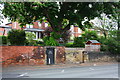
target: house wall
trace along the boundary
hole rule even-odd
[[[5,36],[7,36],[9,29],[7,28],[0,28],[0,36],[2,36],[4,32],[4,37]]]
[[[80,36],[82,32],[80,32],[80,28],[76,26],[74,26],[74,32],[73,33],[74,37],[79,37]]]
[[[38,30],[39,27],[38,22],[33,22],[33,28],[37,28]]]
[[[12,29],[21,29],[20,24],[17,22],[12,22]]]
[[[37,46],[0,46],[0,48],[2,51],[1,50],[2,54],[1,56],[0,56],[2,60],[0,62],[1,62],[3,66],[14,65],[37,65],[46,64],[46,55],[47,57],[46,53],[46,49],[45,47]],[[66,59],[65,56],[65,48],[63,47],[55,47],[55,62],[56,64],[63,63],[64,63]]]

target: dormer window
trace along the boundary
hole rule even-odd
[[[33,25],[31,24],[26,24],[26,28],[33,28]]]

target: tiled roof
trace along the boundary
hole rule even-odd
[[[95,43],[100,43],[96,40],[89,40],[90,42]]]

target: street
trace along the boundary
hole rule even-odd
[[[22,69],[9,70],[9,67],[8,69],[4,69],[3,67],[2,78],[118,78],[118,64],[110,64],[108,65],[101,65],[97,66],[99,65],[89,66],[76,66],[65,68],[59,68],[43,69],[39,69],[39,68],[31,70],[22,68],[24,69],[20,70]]]

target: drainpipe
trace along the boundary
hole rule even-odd
[[[4,28],[3,35],[4,37],[5,34],[5,30]]]

